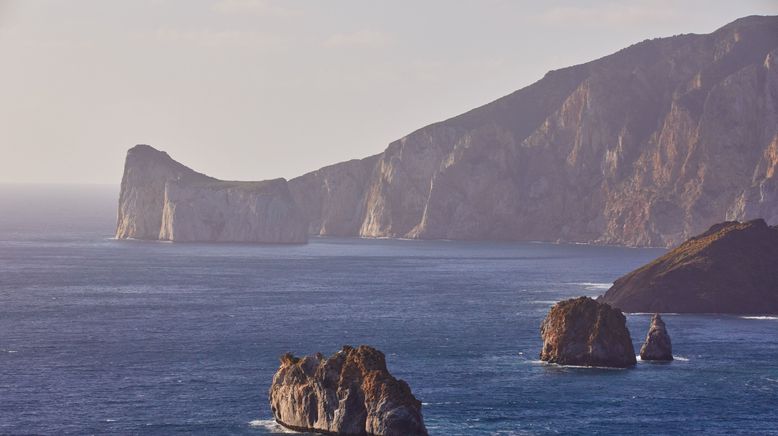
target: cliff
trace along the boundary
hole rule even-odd
[[[508,96],[451,119],[425,127],[393,143],[380,155],[330,166],[290,181],[291,193],[304,210],[313,234],[376,237],[564,241],[649,246],[673,246],[716,222],[764,217],[770,222],[778,222],[778,181],[775,170],[778,163],[778,17],[751,16],[735,21],[708,35],[689,34],[645,41],[589,63],[549,72],[543,79]]]
[[[274,377],[269,393],[269,398],[275,421],[292,430],[342,435],[427,436],[421,413],[421,404],[413,395],[406,382],[394,378],[387,370],[383,353],[371,347],[363,346],[356,348],[344,346],[342,350],[327,358],[317,354],[299,359],[289,354],[282,356],[280,366]]]
[[[308,222],[292,197],[286,181],[282,179],[259,182],[237,182],[221,181],[196,172],[173,160],[170,156],[147,145],[139,145],[128,150],[120,194],[116,238],[121,239],[139,239],[187,242],[247,242],[270,243],[303,243],[307,241]]]
[[[587,297],[581,297],[556,303],[551,309],[541,325],[541,336],[544,342],[540,355],[541,360],[562,365],[609,367],[625,368],[636,364],[636,358],[625,316],[618,310]]]
[[[689,240],[650,263],[616,280],[613,285],[599,300],[629,312],[721,313],[744,314],[778,314],[778,227],[769,227],[762,219],[748,222],[726,222],[712,226],[709,230]]]
[[[335,164],[288,181],[289,192],[313,235],[447,239],[566,241],[637,246],[674,246],[718,221],[763,218],[772,224],[778,221],[778,16],[743,17],[707,35],[690,34],[647,40],[592,62],[548,72],[540,81],[462,115],[424,127],[390,144],[385,151],[375,156]],[[140,152],[128,156],[116,237],[159,238],[165,188],[169,180],[211,180],[163,156],[145,170],[130,161],[143,160]],[[201,202],[196,208],[209,220],[218,214],[205,209],[224,206],[224,200]],[[229,231],[230,238],[244,236]]]

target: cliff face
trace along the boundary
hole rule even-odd
[[[128,151],[120,195],[116,238],[121,239],[127,238],[189,242],[248,242],[271,243],[303,243],[307,241],[308,222],[292,197],[285,180],[281,179],[259,182],[236,182],[220,181],[196,172],[173,160],[165,153],[146,145],[138,145]]]
[[[155,240],[159,238],[165,199],[166,186],[169,181],[180,180],[195,182],[210,182],[216,180],[203,174],[196,172],[172,159],[167,153],[159,151],[148,145],[137,145],[127,152],[120,192],[116,238],[121,240],[129,238]]]
[[[308,223],[292,198],[285,180],[277,179],[263,182],[229,182],[213,181],[196,183],[178,180],[168,182],[165,189],[163,213],[159,239],[183,242],[203,241],[220,242],[304,243],[307,239]]]
[[[610,367],[625,368],[636,364],[636,356],[624,315],[618,310],[587,297],[581,297],[556,303],[551,309],[541,326],[541,333],[544,343],[540,356],[541,360],[562,365]]]
[[[293,194],[304,209],[314,234],[424,238],[541,240],[663,246],[674,245],[718,221],[759,217],[778,223],[778,181],[775,170],[778,160],[778,17],[746,17],[707,35],[683,35],[641,42],[602,59],[548,73],[542,80],[503,98],[459,116],[419,130],[395,142],[378,156],[331,166],[290,181]]]
[[[313,431],[327,434],[350,435],[427,436],[421,413],[421,404],[413,395],[406,382],[394,378],[387,370],[383,353],[368,346],[353,348],[347,346],[329,358],[317,354],[298,359],[289,354],[282,356],[280,366],[273,379],[269,394],[270,403],[276,422],[288,428],[299,431]]]
[[[670,252],[648,264],[618,279],[614,284],[599,300],[629,312],[723,313],[748,314],[778,314],[778,227],[769,227],[762,219],[744,223],[728,222],[715,225],[704,233],[692,238]]]

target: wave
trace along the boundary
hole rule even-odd
[[[690,359],[682,356],[673,355],[673,359],[675,360],[688,362],[689,360]]]
[[[657,312],[625,312],[626,315],[630,315],[631,316],[633,315],[638,316],[649,316],[653,315]],[[661,316],[676,316],[680,314],[678,313],[666,312],[658,312]]]
[[[584,287],[584,289],[593,291],[596,290],[607,290],[612,287],[613,283],[608,283],[586,282],[577,282],[575,283],[570,283],[571,285],[582,286]]]
[[[299,434],[300,433],[282,426],[272,419],[265,419],[263,420],[253,420],[248,423],[249,427],[254,428],[260,428],[277,433]]]
[[[621,368],[598,366],[570,365],[563,365],[555,363],[552,363],[540,360],[525,360],[522,362],[533,364],[564,369],[568,368],[575,369],[586,369],[609,370],[616,370],[620,371],[628,368]]]
[[[742,319],[757,320],[778,320],[778,316],[741,316],[740,318]]]

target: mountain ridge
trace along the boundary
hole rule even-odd
[[[689,34],[646,40],[586,63],[550,71],[536,82],[477,108],[421,128],[389,144],[383,153],[330,165],[289,180],[289,191],[308,221],[310,235],[476,240],[536,240],[643,246],[673,246],[716,222],[763,217],[770,222],[778,221],[778,116],[778,16],[752,16],[738,19],[707,35]]]

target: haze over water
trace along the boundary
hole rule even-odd
[[[0,413],[0,433],[272,434],[280,430],[272,424],[266,393],[282,352],[332,354],[344,344],[370,344],[386,352],[390,372],[408,381],[423,406],[424,419],[432,435],[591,433],[771,433],[778,425],[778,353],[777,320],[722,316],[665,316],[677,360],[669,364],[640,363],[632,370],[567,369],[538,363],[540,322],[553,302],[566,297],[601,294],[615,278],[661,254],[663,250],[523,243],[478,243],[315,238],[301,246],[171,244],[111,240],[115,216],[115,187],[2,187],[0,191]],[[628,324],[638,350],[650,321],[647,315],[629,315]]]

